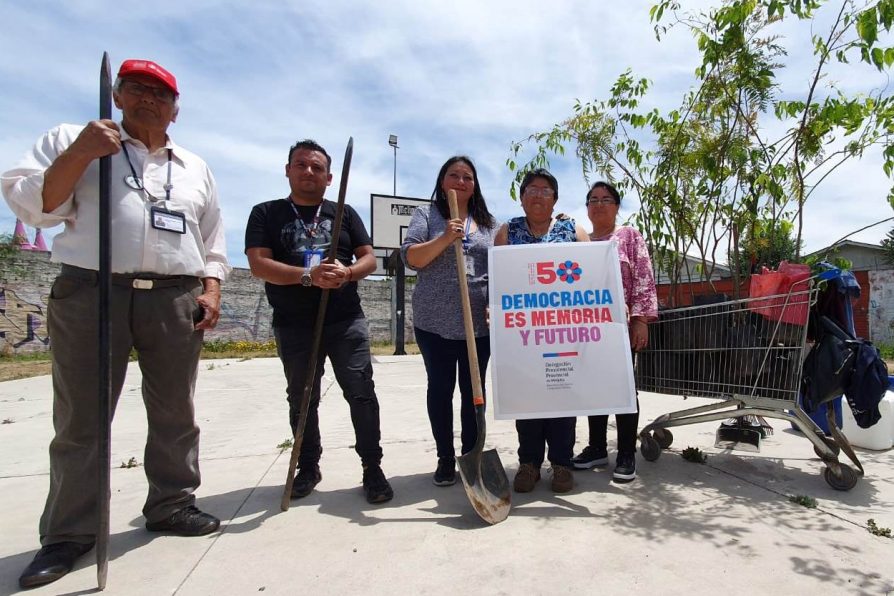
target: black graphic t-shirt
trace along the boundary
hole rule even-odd
[[[272,251],[274,260],[288,264],[303,267],[305,262],[305,253],[309,250],[321,250],[325,261],[330,248],[336,203],[325,199],[319,209],[315,206],[294,206],[289,199],[278,199],[256,205],[250,214],[245,233],[245,248],[267,248]],[[322,290],[317,287],[303,287],[297,277],[293,285],[265,284],[266,295],[273,310],[273,326],[296,325],[312,327],[316,317]],[[362,221],[353,207],[345,204],[338,249],[337,259],[347,266],[352,264],[355,248],[373,244]],[[356,282],[350,282],[336,290],[330,290],[325,322],[330,323],[363,316]]]

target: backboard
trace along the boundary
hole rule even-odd
[[[416,207],[430,203],[429,199],[424,199],[376,194],[371,194],[371,236],[374,249],[396,249],[400,247]]]

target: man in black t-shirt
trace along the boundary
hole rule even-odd
[[[290,422],[294,436],[299,416],[311,347],[313,330],[323,289],[329,290],[318,361],[298,467],[292,491],[292,498],[306,497],[321,480],[319,462],[322,451],[318,415],[323,360],[328,356],[336,378],[348,403],[356,437],[356,450],[363,464],[363,489],[370,504],[391,500],[393,492],[380,467],[381,458],[379,408],[373,382],[367,322],[361,307],[356,282],[374,271],[376,267],[371,241],[360,217],[352,207],[346,204],[335,263],[325,263],[330,247],[336,204],[322,197],[332,180],[330,155],[313,140],[303,140],[291,147],[285,171],[292,192],[287,198],[269,201],[256,205],[251,212],[246,229],[246,252],[252,274],[265,281],[266,294],[273,309],[274,334],[287,381]]]

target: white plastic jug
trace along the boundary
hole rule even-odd
[[[852,445],[872,450],[886,450],[894,447],[894,391],[889,390],[879,404],[879,410],[882,418],[874,425],[867,429],[860,428],[855,420],[848,404],[844,403],[842,409],[842,431]]]

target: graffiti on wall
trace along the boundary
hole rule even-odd
[[[48,333],[46,327],[46,306],[47,296],[41,296],[31,300],[23,298],[11,289],[0,287],[0,352],[7,354],[45,349],[49,343]]]
[[[214,330],[205,334],[205,340],[246,341],[252,341],[265,342],[272,338],[270,323],[270,310],[264,294],[259,294],[252,310],[248,311],[235,308],[224,300],[221,305],[221,312],[219,321]]]
[[[869,317],[870,339],[876,343],[894,343],[894,329],[892,325],[894,321],[894,270],[869,271],[870,288]]]

